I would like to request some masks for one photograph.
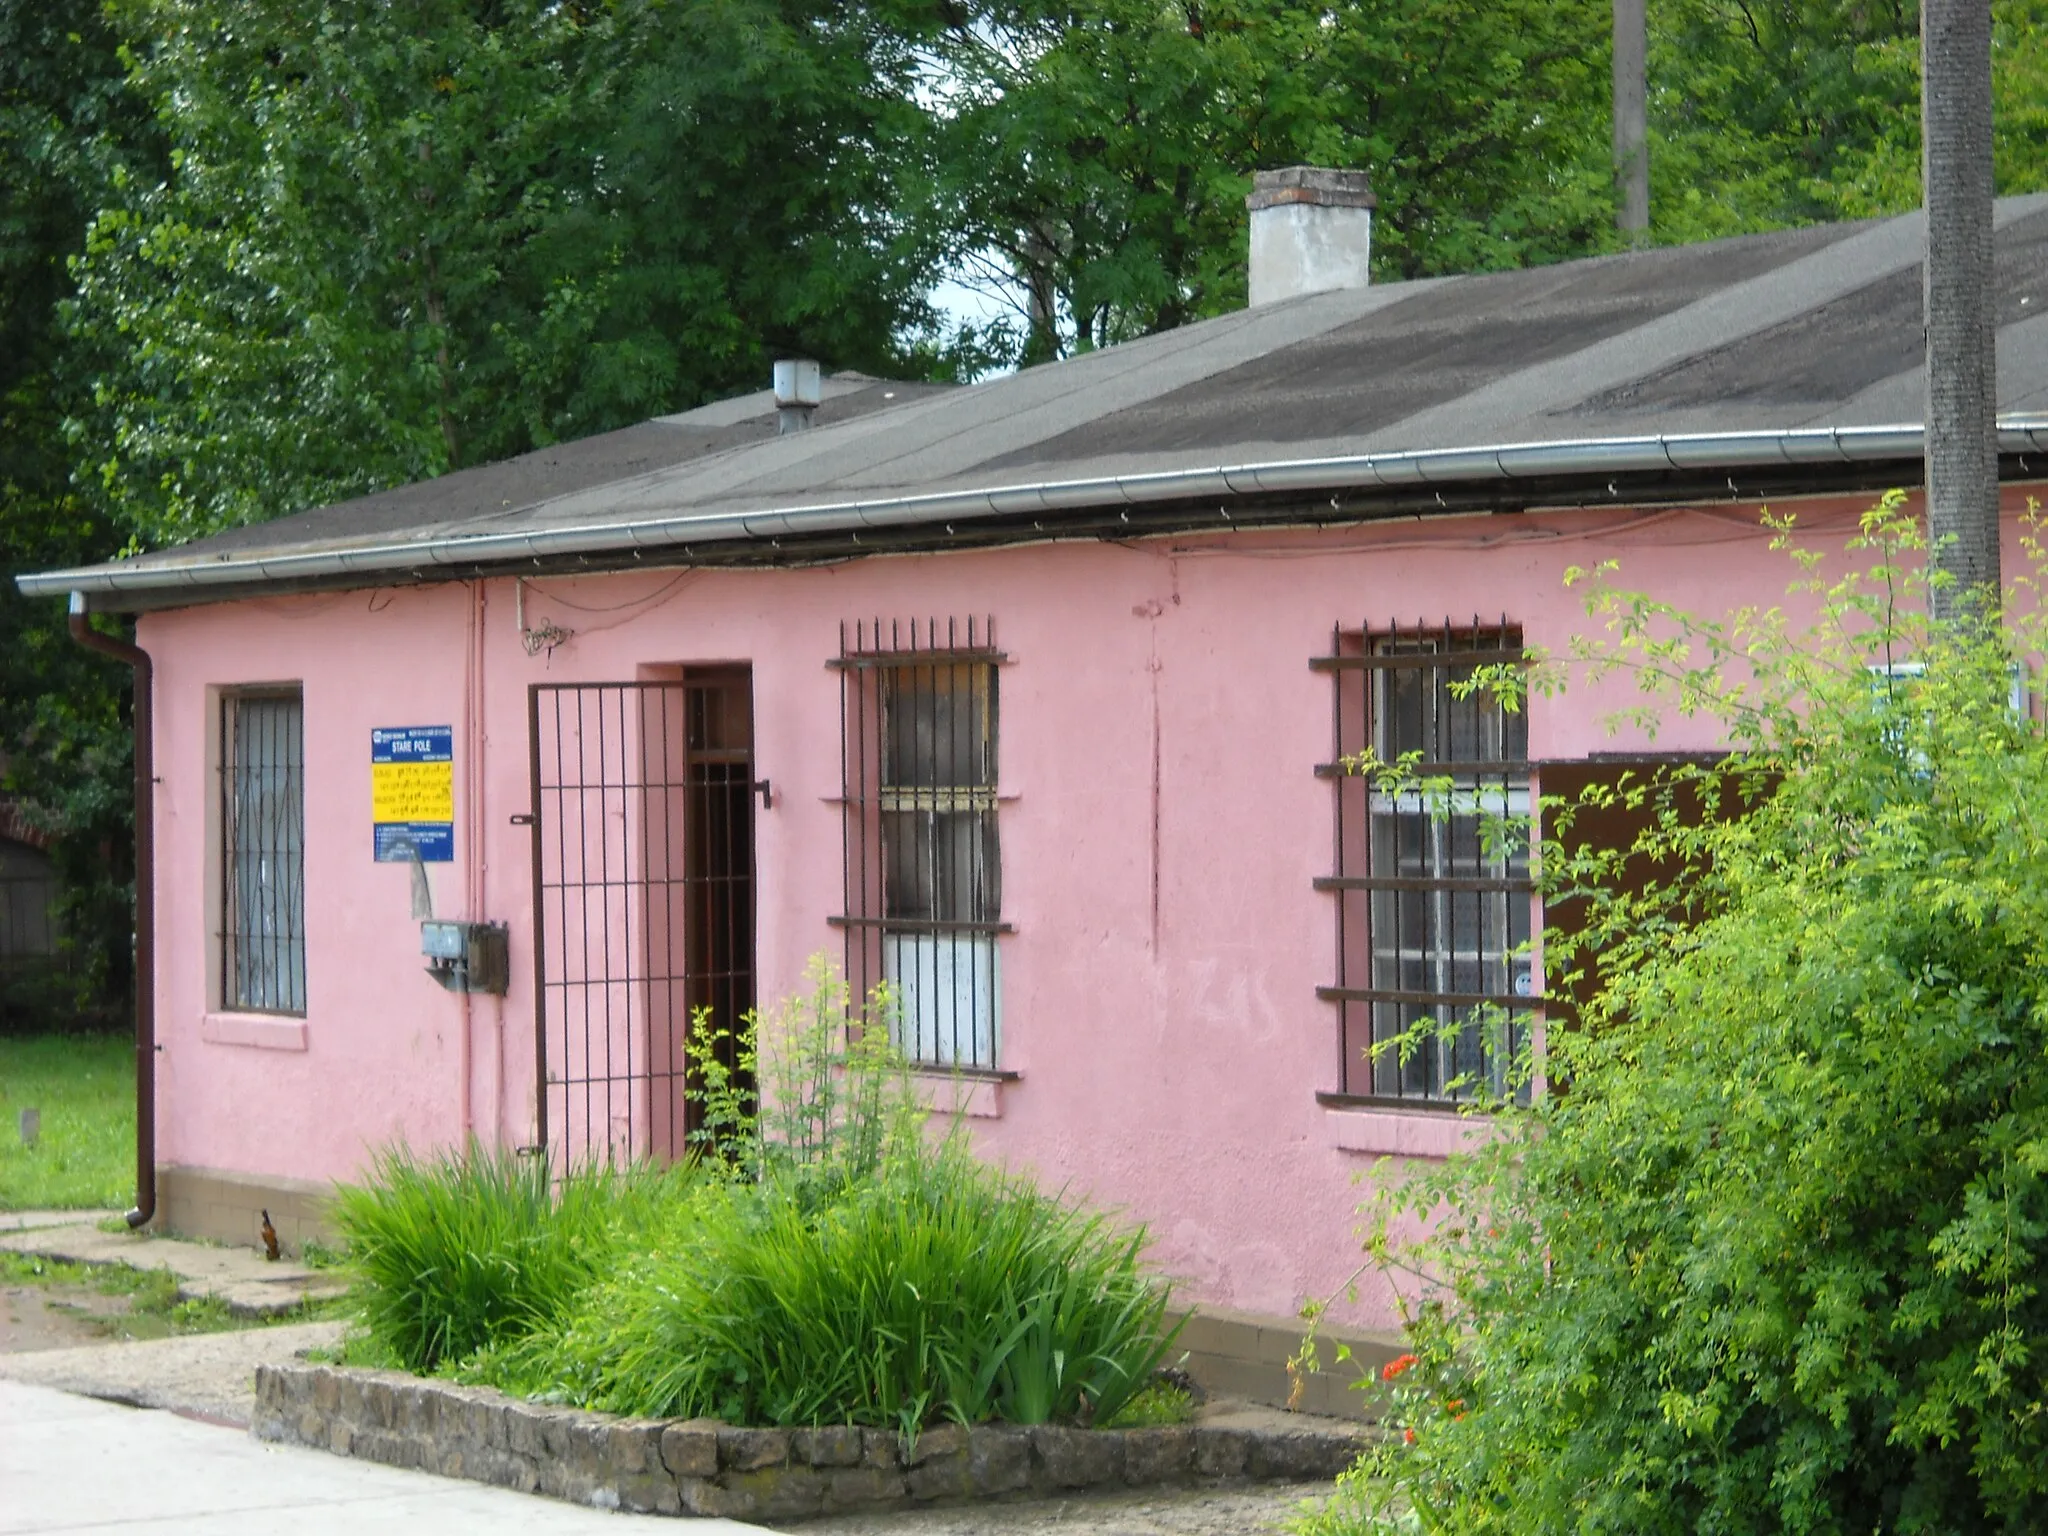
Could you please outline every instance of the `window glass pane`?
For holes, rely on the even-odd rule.
[[[1000,1017],[997,946],[993,935],[949,936],[926,934],[890,934],[884,940],[884,972],[896,1004],[897,1044],[915,1061],[962,1066],[992,1066],[999,1059]]]
[[[883,788],[991,787],[995,784],[994,721],[995,669],[983,663],[899,666],[887,669],[882,678],[884,723],[882,776]]]
[[[931,872],[931,815],[926,811],[883,812],[882,839],[886,862],[884,873],[884,915],[890,918],[928,920],[936,917]]]

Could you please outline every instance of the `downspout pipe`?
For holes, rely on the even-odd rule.
[[[157,1203],[155,1156],[155,1034],[153,756],[153,664],[142,648],[100,633],[91,627],[85,593],[73,590],[69,600],[69,631],[76,642],[132,668],[133,678],[135,873],[135,941],[134,962],[136,1073],[136,1205],[124,1215],[129,1228],[139,1228],[154,1219]]]

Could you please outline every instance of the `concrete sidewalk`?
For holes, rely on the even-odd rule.
[[[106,1212],[18,1212],[0,1216],[0,1249],[66,1262],[88,1264],[123,1264],[142,1269],[166,1269],[177,1275],[179,1300],[218,1297],[236,1317],[268,1317],[288,1312],[304,1302],[340,1295],[346,1284],[330,1272],[313,1269],[289,1260],[267,1261],[259,1251],[121,1231],[108,1233],[98,1227]]]
[[[466,1482],[255,1441],[243,1433],[164,1413],[124,1408],[35,1386],[0,1381],[0,1536],[87,1530],[144,1530],[188,1536],[279,1536],[360,1536],[367,1530],[428,1536],[487,1529],[499,1536],[575,1536],[579,1533],[622,1532],[625,1524],[647,1522],[673,1534],[674,1521],[612,1514]],[[695,1520],[687,1528],[692,1536],[739,1536],[762,1528],[725,1520]]]
[[[170,1410],[246,1428],[252,1415],[254,1371],[259,1363],[283,1363],[307,1348],[334,1348],[348,1326],[340,1320],[253,1328],[149,1340],[93,1344],[20,1353],[0,1353],[0,1378],[53,1388],[134,1407]]]

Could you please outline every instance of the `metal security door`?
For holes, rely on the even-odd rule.
[[[629,683],[532,685],[529,694],[535,899],[537,1138],[557,1170],[591,1162],[671,1161],[686,1153],[695,1116],[688,1095],[687,1035],[692,1016],[706,1012],[722,1052],[730,1052],[734,1028],[754,1006],[753,797],[750,669],[739,667],[677,669],[674,677]]]

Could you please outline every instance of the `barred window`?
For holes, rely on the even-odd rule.
[[[304,1015],[306,1011],[304,885],[303,710],[298,689],[238,692],[223,697],[221,720],[221,1006],[228,1010]]]
[[[1520,631],[1500,626],[1335,634],[1332,653],[1315,664],[1334,676],[1336,761],[1321,769],[1335,784],[1334,874],[1315,883],[1336,896],[1338,983],[1318,990],[1340,1010],[1339,1094],[1408,1103],[1451,1102],[1503,1087],[1509,1056],[1523,1043],[1537,996],[1525,947],[1531,935],[1533,895],[1525,838],[1501,836],[1501,824],[1530,816],[1526,717],[1483,688],[1459,697],[1452,684],[1472,679],[1479,668],[1522,659]],[[1420,785],[1351,771],[1366,751],[1383,764],[1409,763]],[[1423,1021],[1455,1027],[1412,1050],[1389,1046]]]
[[[1010,931],[1001,920],[1001,865],[997,826],[997,665],[991,621],[858,623],[841,637],[846,909],[834,921],[845,929],[848,981],[862,994],[881,981],[890,989],[897,1043],[917,1063],[993,1070],[1000,1053],[999,933]]]

